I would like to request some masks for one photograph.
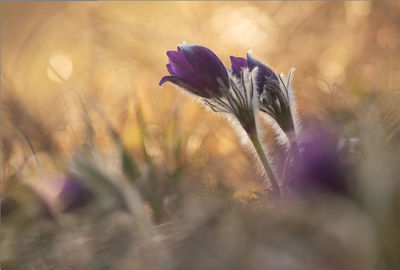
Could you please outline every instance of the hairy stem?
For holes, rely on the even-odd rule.
[[[274,173],[268,161],[266,156],[259,139],[257,135],[248,134],[251,141],[255,149],[257,154],[260,159],[263,166],[270,180],[273,191],[277,194],[278,197],[280,197],[280,188]]]
[[[288,138],[290,147],[290,151],[292,152],[293,156],[293,157],[296,161],[299,157],[300,156],[298,147],[296,135],[294,129],[286,133]]]

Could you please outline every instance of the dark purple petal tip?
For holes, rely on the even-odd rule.
[[[248,67],[248,63],[246,59],[241,57],[230,56],[232,73],[236,76],[240,77],[241,75],[241,70]]]
[[[212,96],[207,88],[202,90],[195,88],[189,84],[185,82],[179,78],[175,76],[165,76],[160,80],[159,85],[160,86],[162,86],[165,82],[169,82],[174,84],[198,96],[206,98],[211,98]]]
[[[274,73],[272,69],[262,63],[254,58],[250,53],[247,53],[247,60],[250,71],[257,67],[259,69],[258,70],[255,76],[256,78],[256,90],[260,95],[263,91],[264,84],[265,85],[266,85],[268,81],[274,81],[279,84],[279,80],[276,74]]]
[[[260,75],[268,79],[271,79],[277,81],[275,82],[279,82],[279,80],[277,76],[273,71],[272,69],[265,65],[261,62],[256,59],[249,53],[247,53],[247,59],[248,65],[250,70],[252,70],[256,67],[258,67]]]
[[[166,82],[168,81],[171,82],[171,77],[175,77],[173,76],[166,76],[162,77],[162,78],[159,83],[159,86],[161,86]]]

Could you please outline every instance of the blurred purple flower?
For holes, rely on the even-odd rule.
[[[60,193],[59,192],[58,197],[62,204],[63,212],[67,212],[84,206],[89,202],[92,197],[92,193],[83,185],[77,180],[69,176],[64,176],[63,183]]]
[[[300,154],[300,158],[295,160],[291,170],[288,174],[286,180],[287,184],[287,188],[290,193],[302,194],[306,194],[317,191],[322,192],[345,193],[346,189],[346,184],[344,170],[340,162],[337,150],[337,140],[327,132],[321,129],[310,128],[301,132],[298,136],[298,143]]]
[[[226,68],[218,57],[209,49],[205,47],[197,45],[186,45],[184,44],[177,47],[177,51],[168,51],[167,54],[170,62],[166,66],[171,76],[164,76],[159,83],[160,86],[168,81],[194,94],[204,98],[221,97],[223,88],[229,88],[229,78]]]

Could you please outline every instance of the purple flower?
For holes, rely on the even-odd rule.
[[[345,193],[346,189],[346,184],[344,172],[344,168],[341,165],[337,151],[337,140],[327,132],[319,128],[309,128],[302,131],[298,136],[300,155],[299,160],[295,160],[294,166],[291,171],[287,176],[288,191],[298,194],[306,194],[317,191],[340,193]]]
[[[254,58],[247,52],[247,60],[243,58],[231,56],[231,69],[233,74],[237,77],[241,77],[241,70],[244,68],[248,68],[251,73],[257,66],[257,70],[254,76],[255,83],[254,88],[260,101],[259,105],[259,109],[269,115],[276,120],[278,124],[284,132],[291,133],[294,129],[294,124],[291,111],[290,89],[289,84],[280,86],[280,81],[276,74],[270,68]]]
[[[171,76],[164,76],[159,83],[160,86],[168,81],[198,96],[206,98],[219,97],[223,95],[223,88],[229,88],[229,78],[226,68],[218,57],[209,49],[205,47],[197,45],[184,45],[177,46],[177,51],[168,51],[167,54],[170,62],[166,66]]]

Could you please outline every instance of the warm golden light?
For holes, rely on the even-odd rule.
[[[0,220],[0,269],[29,269],[198,270],[259,269],[360,270],[400,269],[400,78],[400,1],[394,1],[99,1],[0,1]]]
[[[62,80],[66,80],[70,77],[72,73],[73,67],[71,59],[67,56],[63,54],[59,54],[52,56],[49,60],[49,62],[47,68],[47,74],[49,79],[55,82],[61,82]]]

